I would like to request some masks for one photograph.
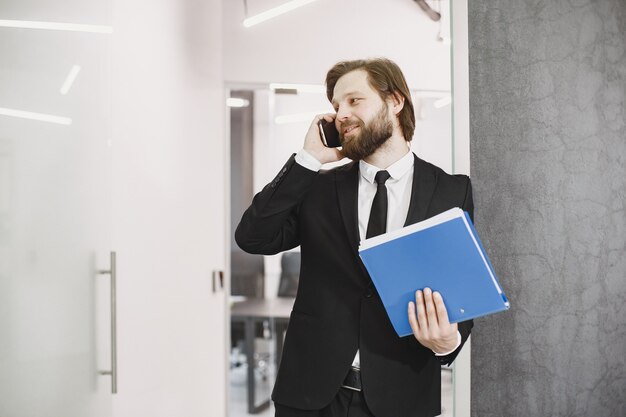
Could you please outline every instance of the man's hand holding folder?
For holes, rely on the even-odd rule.
[[[459,208],[453,208],[423,221],[362,241],[359,250],[360,256],[379,294],[393,326],[400,337],[413,335],[425,346],[437,352],[447,351],[442,346],[448,347],[455,335],[450,325],[508,309],[509,303],[501,288],[468,214]],[[415,289],[428,289],[428,294],[422,293],[422,300],[416,297]],[[407,304],[416,300],[416,308],[412,308],[407,321]],[[432,299],[432,290],[439,294]]]
[[[437,353],[441,353],[453,351],[458,345],[457,335],[458,327],[456,323],[451,324],[449,321],[447,311],[440,293],[436,292],[433,293],[430,288],[425,288],[423,292],[419,289],[415,294],[416,302],[411,301],[408,305],[408,313],[409,321],[413,334],[419,343]]]

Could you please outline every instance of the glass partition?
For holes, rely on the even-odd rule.
[[[262,11],[264,5],[258,2],[246,10],[236,2],[224,4],[225,79],[231,97],[245,99],[246,107],[231,107],[231,149],[237,149],[238,154],[231,154],[238,172],[232,172],[231,203],[237,200],[238,208],[231,211],[232,231],[254,194],[271,181],[290,155],[301,148],[304,136],[314,115],[332,111],[322,84],[326,70],[338,60],[385,56],[397,62],[405,74],[413,97],[417,122],[411,148],[420,157],[451,173],[469,174],[469,107],[462,105],[467,95],[467,40],[467,13],[465,1],[451,2],[446,0],[426,2],[429,10],[421,10],[414,1],[388,3],[378,0],[360,1],[350,0],[331,7],[310,5],[247,29],[240,26],[239,18]],[[255,342],[244,344],[245,334],[241,323],[233,326],[231,349],[230,417],[246,415],[250,412],[260,415],[273,415],[271,404],[267,402],[273,383],[280,343],[275,343],[276,330],[271,320],[257,322],[250,336]],[[451,368],[442,368],[442,416],[469,417],[469,343]],[[258,297],[267,300],[277,299],[284,268],[282,255],[266,256],[256,269]],[[239,294],[232,297],[233,304],[248,299]],[[246,346],[258,354],[247,360]],[[352,10],[359,8],[359,18],[355,22]],[[232,269],[242,266],[240,262],[231,262]],[[251,404],[249,393],[253,388],[255,393]],[[309,27],[308,21],[316,22],[315,28]],[[276,88],[273,83],[289,84]],[[393,34],[393,42],[384,34]],[[247,370],[248,362],[254,368]]]
[[[98,373],[110,368],[109,279],[97,270],[109,268],[109,205],[110,75],[110,4],[109,0],[67,1],[5,0],[0,6],[0,129],[0,414],[13,417],[28,416],[66,417],[107,416],[111,414],[111,378]]]

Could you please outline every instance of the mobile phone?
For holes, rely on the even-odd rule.
[[[318,122],[318,124],[322,141],[326,147],[334,148],[342,146],[339,137],[339,133],[336,128],[334,122],[327,122],[324,118]]]

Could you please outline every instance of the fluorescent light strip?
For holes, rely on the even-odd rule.
[[[56,22],[30,21],[14,20],[0,20],[0,27],[14,28],[33,29],[58,30],[63,31],[70,31],[94,33],[98,33],[109,34],[113,32],[113,26],[98,25],[80,24]]]
[[[249,18],[246,18],[243,22],[244,27],[250,27],[257,24],[293,10],[300,7],[312,2],[316,0],[293,0]]]
[[[240,108],[244,107],[248,107],[250,103],[249,100],[240,98],[227,98],[226,103],[228,107]]]
[[[72,119],[67,117],[58,116],[40,113],[37,113],[5,108],[0,108],[0,115],[27,119],[59,124],[66,125],[72,125]]]
[[[269,88],[273,90],[280,89],[291,89],[296,90],[300,93],[326,93],[326,87],[322,85],[308,84],[299,84],[277,83],[271,83]]]
[[[433,105],[436,108],[441,108],[451,104],[452,100],[451,96],[447,96],[439,99],[434,102]]]
[[[274,120],[276,124],[286,124],[302,122],[311,122],[319,114],[331,113],[327,110],[321,110],[317,112],[311,112],[291,114],[287,115],[277,116]]]
[[[76,77],[80,71],[81,67],[77,65],[74,65],[71,69],[67,76],[65,81],[60,89],[60,94],[65,95],[68,93],[72,86]]]

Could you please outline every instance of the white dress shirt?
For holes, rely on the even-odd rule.
[[[403,227],[407,218],[411,196],[414,168],[414,154],[408,150],[406,154],[400,159],[385,169],[391,176],[386,182],[388,202],[387,219],[387,231],[392,231]],[[374,179],[376,174],[380,169],[362,160],[359,163],[358,212],[359,233],[361,241],[365,239],[372,203],[377,190],[377,185]],[[318,172],[322,164],[302,148],[295,156],[296,162],[306,168]],[[434,352],[438,356],[445,356],[456,350],[461,343],[461,334],[457,331],[457,343],[454,349],[448,352],[439,354]],[[359,368],[361,363],[358,349],[352,366]]]

